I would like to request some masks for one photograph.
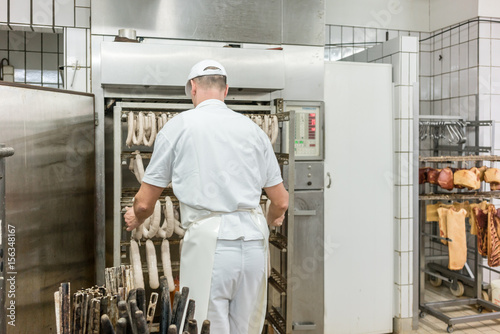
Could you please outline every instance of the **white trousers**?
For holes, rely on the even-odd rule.
[[[267,289],[267,278],[265,274],[267,263],[267,254],[263,244],[264,240],[247,241],[239,240],[218,240],[214,260],[209,304],[207,317],[211,323],[211,332],[219,334],[249,334],[249,324],[255,324],[261,321],[260,317],[256,319],[251,319],[255,309],[259,307],[261,302],[257,296],[261,296],[262,289]]]

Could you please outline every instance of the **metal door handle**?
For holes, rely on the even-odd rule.
[[[326,172],[328,173],[326,174],[328,178],[328,183],[327,188],[330,188],[331,186],[332,181],[330,172]]]
[[[301,330],[306,331],[315,330],[316,328],[316,324],[312,322],[293,322],[292,324],[293,330]]]
[[[301,210],[295,209],[294,211],[294,215],[297,216],[312,216],[316,215],[316,210]]]

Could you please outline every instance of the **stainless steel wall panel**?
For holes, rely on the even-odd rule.
[[[294,254],[291,266],[291,276],[287,281],[292,297],[292,308],[291,313],[293,333],[301,333],[306,329],[314,331],[310,333],[324,333],[324,250],[325,246],[324,233],[324,194],[323,190],[309,191],[296,190],[294,205],[295,209],[294,248]],[[297,175],[301,172],[297,171]]]
[[[228,74],[228,83],[231,88],[257,88],[261,90],[275,90],[284,88],[284,67],[283,52],[279,50],[270,50],[204,47],[179,45],[145,44],[103,42],[101,46],[101,84],[106,85],[168,86],[177,86],[184,87],[187,77],[192,66],[197,62],[203,59],[210,58],[216,59],[224,65]]]
[[[303,46],[283,45],[285,57],[285,89],[282,97],[286,100],[322,101],[324,96],[324,47],[309,47]]]
[[[33,24],[46,25],[53,25],[53,0],[33,0]]]
[[[92,34],[117,35],[119,28],[130,28],[137,29],[137,36],[182,39],[266,43],[281,43],[282,0],[249,1],[237,0],[194,1],[172,0],[138,1],[134,0],[93,0],[92,5]]]
[[[290,44],[309,45],[324,46],[324,34],[325,26],[324,22],[325,8],[324,0],[309,1],[299,0],[288,0],[283,2],[283,44]]]
[[[10,23],[29,24],[30,22],[31,7],[30,0],[14,0],[16,1],[10,0]]]
[[[74,8],[75,9],[73,0],[54,0],[55,6],[55,25],[58,26],[73,27],[75,24]]]
[[[309,161],[300,162],[296,161],[294,166],[295,170],[295,180],[294,182],[296,190],[302,190],[319,189],[323,188],[324,182],[324,164],[315,162]],[[288,166],[285,165],[283,169],[284,176],[283,176],[285,188],[288,188]]]
[[[2,105],[0,112],[0,142],[6,142],[16,150],[16,154],[6,161],[6,223],[16,226],[16,327],[8,326],[7,334],[20,333],[56,333],[53,294],[62,282],[71,282],[72,289],[95,285],[94,248],[94,187],[95,177],[93,96],[86,94],[75,94],[64,91],[27,88],[31,86],[0,84],[0,98]]]

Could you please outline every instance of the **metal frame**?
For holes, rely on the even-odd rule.
[[[412,326],[413,330],[417,330],[419,323],[419,306],[420,302],[419,293],[419,280],[421,279],[419,271],[419,265],[420,252],[425,251],[425,247],[420,244],[419,227],[420,216],[419,205],[419,186],[415,186],[413,188],[413,265],[413,310],[412,308],[413,317]],[[419,83],[414,83],[413,88],[413,134],[419,134],[419,99],[414,97],[420,96]],[[419,159],[420,143],[418,135],[413,135],[413,184],[418,185]]]
[[[476,298],[469,299],[462,299],[451,301],[433,302],[422,305],[420,307],[422,311],[431,315],[439,319],[448,324],[448,329],[454,325],[463,323],[474,322],[496,319],[500,318],[499,314],[494,312],[490,313],[481,314],[457,317],[450,317],[439,311],[436,309],[447,307],[469,305],[479,305],[480,310],[487,308],[497,312],[500,311],[500,306],[484,300]]]
[[[113,155],[113,230],[113,267],[118,267],[121,263],[120,252],[121,230],[122,223],[121,218],[121,198],[122,182],[121,161],[122,125],[121,119],[122,115],[122,103],[117,103],[113,110]]]
[[[287,277],[292,277],[292,269],[290,263],[293,259],[294,247],[294,222],[295,210],[294,206],[295,182],[295,155],[294,150],[289,150],[288,178],[289,206],[288,210],[287,233],[288,242],[287,253]],[[293,297],[287,287],[287,296],[286,333],[292,333],[293,328],[292,323],[292,318],[291,314]],[[290,115],[288,133],[290,132],[290,129],[295,129],[295,112],[290,110]],[[288,141],[289,147],[294,147],[294,136],[289,136]]]
[[[121,264],[121,248],[122,220],[121,215],[122,203],[122,160],[127,154],[122,151],[122,120],[126,110],[143,110],[163,112],[173,111],[178,112],[192,108],[192,104],[182,103],[160,103],[138,102],[117,102],[113,109],[113,181],[113,267]],[[286,268],[286,272],[281,272],[282,277],[273,274],[269,280],[270,288],[277,289],[286,299],[285,314],[272,307],[268,308],[267,318],[270,323],[275,325],[274,321],[280,323],[284,321],[286,334],[292,333],[292,319],[291,314],[292,296],[289,292],[286,283],[286,277],[292,277],[291,268],[289,264],[293,256],[294,249],[293,245],[294,231],[294,186],[295,178],[294,151],[289,152],[285,160],[286,155],[282,153],[286,145],[293,147],[294,137],[289,135],[288,142],[282,141],[275,146],[280,152],[276,153],[281,164],[288,166],[289,202],[289,208],[287,214],[285,245],[282,240],[276,241],[270,240],[270,244],[279,247],[286,247],[284,254],[286,261],[276,265],[280,268]],[[276,114],[280,122],[288,122],[288,127],[282,126],[283,132],[287,132],[295,128],[295,111],[285,112],[278,100],[268,106],[242,105],[231,105],[229,101],[227,106],[236,111],[242,111],[256,113],[267,113],[276,110]]]
[[[453,332],[453,326],[457,324],[495,319],[500,319],[500,306],[494,304],[490,302],[480,299],[484,287],[483,282],[482,268],[488,268],[480,263],[482,258],[478,251],[478,243],[476,237],[474,243],[474,259],[475,261],[474,272],[468,280],[472,281],[474,290],[474,298],[460,299],[454,300],[425,303],[425,276],[426,274],[443,279],[449,282],[457,280],[462,275],[457,273],[453,280],[430,270],[426,270],[425,242],[424,237],[430,237],[436,239],[443,239],[443,238],[425,233],[424,227],[425,223],[424,219],[419,219],[417,235],[419,239],[419,273],[419,301],[420,317],[429,314],[443,321],[448,325],[447,330],[449,333]],[[434,200],[443,199],[447,200],[473,198],[477,199],[488,198],[500,198],[500,194],[488,192],[481,192],[470,194],[465,193],[449,194],[441,194],[419,195],[418,200],[420,207],[418,211],[422,217],[425,217],[425,207],[422,202],[429,200]],[[444,312],[439,310],[441,308],[464,305],[477,305],[479,313],[486,308],[496,311],[488,314],[478,314],[458,317],[449,317]],[[416,161],[429,162],[443,162],[484,161],[500,161],[500,156],[491,156],[469,157],[460,156],[454,157],[449,156],[443,157],[421,158]]]
[[[5,267],[4,260],[6,256],[3,249],[4,241],[3,243],[6,234],[5,213],[5,158],[9,157],[14,155],[14,149],[10,147],[5,147],[5,145],[0,143],[0,250],[2,253],[0,257],[0,263],[1,267],[0,274],[0,306],[3,311],[2,314],[6,316],[5,307],[5,293],[4,295],[5,287],[5,277],[4,279]],[[6,330],[7,320],[5,316],[0,316],[0,332],[5,334]]]
[[[420,310],[422,304],[425,299],[425,274],[428,273],[425,267],[425,242],[420,234],[421,230],[421,224],[420,217],[425,217],[425,208],[419,204],[422,199],[448,199],[445,194],[420,196],[418,186],[414,186],[413,193],[413,209],[414,215],[413,238],[414,251],[413,258],[414,267],[413,274],[413,329],[417,331],[419,322]],[[481,121],[479,118],[479,95],[476,94],[476,113],[474,121],[468,121],[468,125],[476,127],[475,138],[476,150],[470,150],[464,146],[462,153],[469,152],[487,152],[494,153],[494,148],[495,128],[492,121]],[[414,135],[413,141],[414,145],[413,158],[413,184],[418,185],[418,175],[420,162],[434,162],[452,159],[456,161],[495,161],[497,156],[481,156],[476,159],[473,157],[431,157],[420,159],[419,154],[419,148],[420,142],[418,136]],[[413,129],[414,134],[419,133],[419,120],[464,120],[462,116],[432,115],[420,115],[419,103],[419,99],[414,99],[413,106],[413,116],[414,120]],[[479,147],[479,126],[489,125],[491,129],[490,147]],[[482,270],[478,269],[483,266],[479,264],[480,257],[476,248],[475,253],[475,280],[481,284],[477,284],[475,291],[477,297],[481,295],[482,278]],[[454,195],[456,200],[459,195],[463,199],[471,199],[484,197],[487,194],[481,193],[469,194]],[[415,83],[413,87],[413,92],[414,96],[418,96],[419,92],[419,84]],[[453,148],[440,146],[439,149],[453,150],[457,148]],[[445,322],[449,322],[443,318]]]
[[[286,230],[286,234],[280,233],[276,233],[277,239],[270,238],[270,244],[277,248],[281,252],[280,257],[281,263],[277,264],[271,263],[271,275],[268,281],[268,290],[275,289],[281,296],[280,301],[282,302],[285,297],[286,310],[278,310],[273,304],[268,293],[268,308],[266,316],[266,321],[275,327],[278,333],[283,334],[287,334],[292,333],[293,327],[291,314],[293,297],[289,290],[287,282],[287,278],[292,276],[292,269],[290,264],[293,258],[294,248],[294,217],[296,213],[294,209],[295,159],[294,150],[288,152],[288,162],[287,167],[289,202],[289,207],[287,213]],[[294,141],[294,136],[286,136],[290,129],[295,129],[295,111],[285,112],[283,100],[279,99],[275,101],[276,112],[278,118],[288,122],[288,127],[282,127],[283,130],[279,147],[280,152],[287,152],[286,147],[293,147]],[[278,116],[280,113],[289,114],[287,118]],[[286,276],[282,269],[286,268]],[[282,261],[284,256],[287,261]],[[281,268],[277,271],[275,267]],[[279,330],[284,329],[283,333]],[[283,227],[281,227],[281,232],[283,231]]]

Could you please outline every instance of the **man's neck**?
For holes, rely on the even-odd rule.
[[[201,103],[207,100],[214,99],[224,102],[224,95],[219,93],[201,92],[203,93],[198,93],[193,99],[193,103],[195,107]]]

